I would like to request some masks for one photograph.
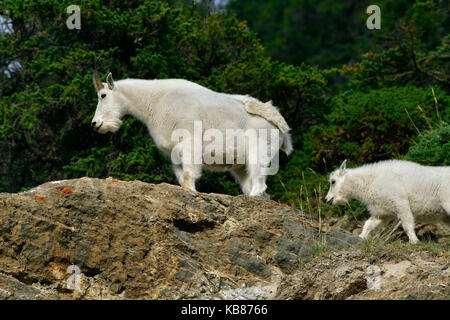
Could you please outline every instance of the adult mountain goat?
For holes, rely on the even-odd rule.
[[[292,150],[291,138],[289,132],[290,128],[279,112],[270,102],[264,103],[248,96],[219,93],[189,81],[180,79],[152,80],[127,79],[114,81],[110,72],[105,83],[101,82],[98,73],[94,71],[93,80],[98,96],[98,105],[91,125],[98,133],[115,132],[121,127],[121,117],[128,114],[134,116],[145,124],[157,147],[171,159],[176,177],[181,186],[195,191],[195,181],[200,178],[202,167],[220,171],[230,170],[239,182],[243,193],[253,196],[264,195],[267,187],[265,183],[269,168],[277,170],[279,149],[289,154]]]
[[[435,167],[423,166],[409,161],[389,160],[350,169],[346,169],[346,160],[342,163],[341,167],[330,174],[330,188],[326,198],[327,203],[338,205],[346,204],[351,199],[355,199],[365,204],[371,216],[365,223],[360,237],[364,239],[368,237],[369,233],[379,225],[387,222],[393,217],[397,216],[412,243],[419,242],[415,232],[415,221],[430,222],[442,221],[448,224],[450,220],[450,167]]]

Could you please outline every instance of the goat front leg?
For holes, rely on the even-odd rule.
[[[379,225],[383,222],[383,220],[374,216],[371,216],[365,223],[363,227],[363,229],[359,237],[363,239],[367,239],[369,234]]]
[[[196,180],[200,178],[201,174],[202,166],[200,165],[187,164],[183,164],[182,171],[183,169],[182,175],[183,179],[182,184],[181,184],[183,188],[191,190],[195,192],[196,192],[195,184]]]
[[[407,234],[409,239],[409,242],[414,243],[420,242],[415,233],[415,226],[414,217],[411,211],[408,201],[403,201],[397,205],[398,215],[398,217],[401,222],[403,228]]]
[[[177,180],[180,186],[184,185],[183,184],[183,169],[181,165],[173,164],[172,163],[173,170]]]

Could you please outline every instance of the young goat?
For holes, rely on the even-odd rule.
[[[253,196],[264,195],[267,187],[265,183],[269,165],[278,155],[279,149],[290,154],[292,147],[288,125],[276,108],[270,103],[263,103],[249,96],[233,95],[215,92],[197,84],[182,79],[150,80],[129,79],[114,81],[110,72],[105,83],[100,81],[97,71],[93,75],[93,82],[98,95],[98,105],[91,125],[98,133],[115,132],[120,128],[122,117],[128,113],[144,123],[157,147],[171,159],[176,177],[181,186],[195,191],[195,181],[200,177],[202,167],[220,171],[230,170],[239,182],[244,193]],[[263,134],[267,139],[262,141],[270,155],[264,158],[254,151],[256,145],[260,145]],[[236,136],[238,147],[234,145],[235,138],[230,131],[252,133],[254,138]],[[212,158],[218,161],[205,161],[205,157]],[[196,139],[196,131],[200,131],[200,139]],[[174,138],[174,132],[181,135]],[[263,132],[270,132],[269,136]],[[228,142],[232,141],[230,148]],[[180,136],[184,141],[179,141]],[[194,156],[190,151],[194,150]],[[221,150],[217,150],[218,145]]]
[[[434,167],[424,166],[408,161],[390,160],[366,165],[352,169],[346,169],[346,161],[343,162],[340,168],[330,174],[330,189],[325,199],[329,204],[338,205],[346,204],[350,199],[355,199],[365,204],[371,216],[365,223],[360,237],[366,239],[371,231],[379,225],[385,224],[392,218],[397,216],[408,236],[410,242],[415,243],[419,241],[415,233],[415,220],[425,222],[433,222],[442,221],[448,224],[450,220],[450,167]]]

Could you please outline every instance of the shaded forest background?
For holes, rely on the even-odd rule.
[[[410,1],[400,0],[364,1],[350,0],[231,0],[214,9],[207,1],[194,2],[177,0],[159,1],[150,0],[112,1],[86,0],[77,2],[81,9],[81,30],[66,28],[66,9],[73,1],[39,0],[30,1],[0,0],[1,29],[0,34],[0,192],[19,192],[49,180],[87,176],[104,178],[110,176],[121,179],[176,183],[169,160],[159,152],[142,124],[129,116],[116,134],[100,135],[89,128],[97,100],[91,77],[96,56],[102,54],[99,70],[103,79],[110,70],[116,78],[185,78],[220,92],[249,94],[264,101],[273,100],[292,127],[295,151],[291,157],[282,156],[280,173],[268,179],[269,193],[273,199],[285,202],[315,214],[347,213],[356,216],[364,214],[364,208],[357,204],[344,208],[331,208],[321,201],[327,190],[327,174],[345,159],[353,166],[385,159],[407,159],[429,165],[450,165],[449,24],[449,2],[441,0]],[[206,173],[197,186],[200,191],[239,194],[238,186],[228,174]],[[380,5],[382,18],[380,30],[368,30],[366,8],[371,4]]]

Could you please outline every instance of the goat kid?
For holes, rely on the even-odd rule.
[[[330,174],[330,188],[326,198],[327,203],[334,205],[344,205],[351,199],[355,199],[365,204],[371,216],[365,223],[360,237],[364,239],[379,225],[384,225],[394,217],[398,217],[411,242],[415,244],[419,241],[415,233],[415,220],[427,223],[442,222],[449,224],[450,220],[450,167],[433,167],[420,165],[412,162],[400,160],[388,160],[351,169],[346,169],[346,161],[336,170]]]

